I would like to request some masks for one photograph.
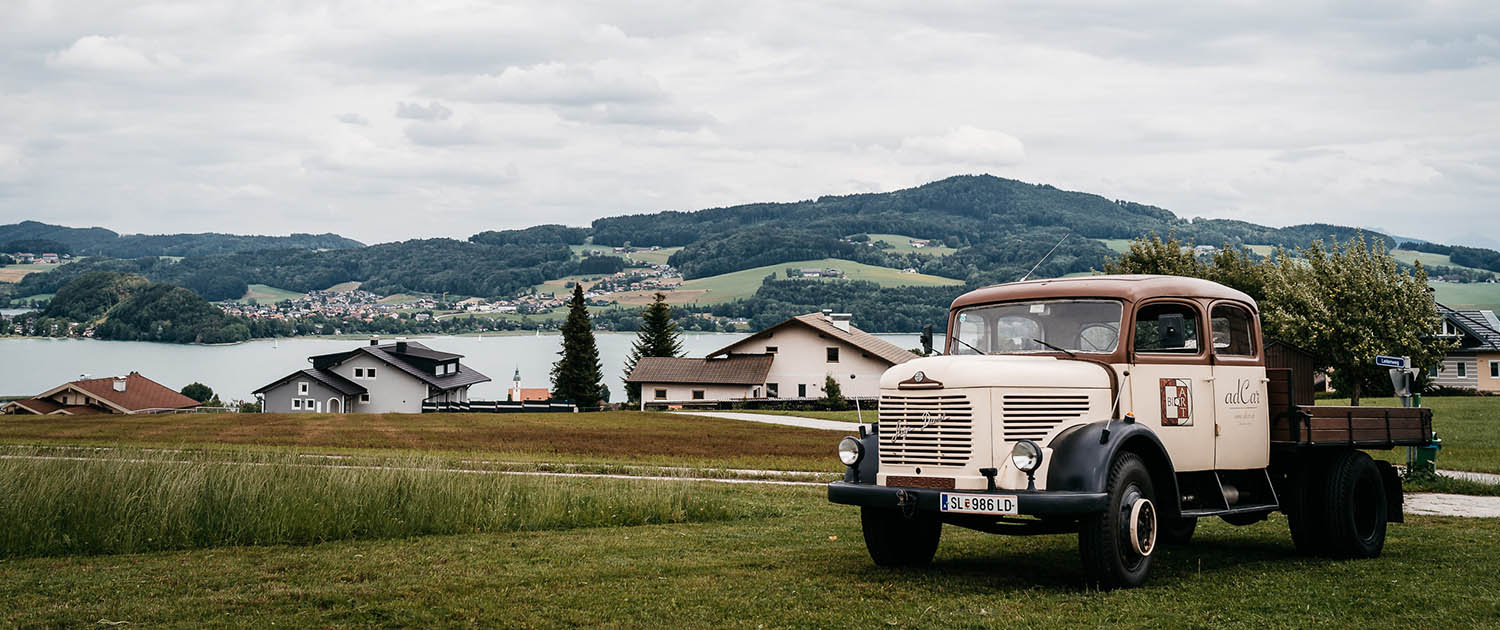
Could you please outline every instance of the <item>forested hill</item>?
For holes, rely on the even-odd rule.
[[[271,249],[345,249],[362,247],[363,243],[334,234],[294,234],[287,236],[240,235],[211,233],[148,235],[141,234],[123,235],[104,228],[75,228],[32,221],[0,226],[0,251],[28,251],[34,253],[50,252],[80,256],[106,256],[116,258],[134,258],[146,256],[194,256]]]
[[[1011,281],[1067,233],[1083,237],[1065,243],[1038,273],[1056,275],[1098,268],[1109,252],[1094,239],[1120,239],[1175,232],[1179,237],[1202,244],[1303,246],[1316,239],[1353,237],[1355,228],[1321,224],[1276,228],[1229,220],[1185,220],[1162,208],[985,175],[952,177],[918,187],[891,192],[826,197],[795,203],[755,204],[688,212],[666,212],[605,218],[592,222],[592,242],[603,245],[642,244],[686,246],[670,260],[690,279],[787,261],[826,257],[846,258],[885,266],[918,268],[921,272],[975,282]],[[951,257],[896,256],[847,242],[844,237],[861,233],[888,233],[941,241],[959,251]],[[1395,242],[1380,234],[1390,248]]]

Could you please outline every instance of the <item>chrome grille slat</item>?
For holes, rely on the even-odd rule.
[[[879,444],[880,464],[962,466],[968,462],[973,451],[973,406],[967,395],[940,394],[936,395],[881,395],[878,413],[880,423]]]
[[[1086,395],[1061,395],[1013,394],[1002,397],[1002,413],[1005,441],[1012,442],[1024,439],[1040,440],[1065,421],[1073,420],[1086,416],[1090,410],[1090,398]]]

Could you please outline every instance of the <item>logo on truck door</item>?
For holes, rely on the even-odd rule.
[[[1164,378],[1160,379],[1162,416],[1161,426],[1192,426],[1191,407],[1191,379]]]

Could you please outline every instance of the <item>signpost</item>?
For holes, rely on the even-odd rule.
[[[1380,355],[1375,358],[1376,365],[1382,367],[1403,369],[1410,367],[1410,357],[1398,357],[1392,356]]]

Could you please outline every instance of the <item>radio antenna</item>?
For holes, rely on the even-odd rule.
[[[1018,282],[1027,280],[1032,273],[1064,242],[1072,233],[1068,232],[1054,245],[1052,249],[1047,252]]]

